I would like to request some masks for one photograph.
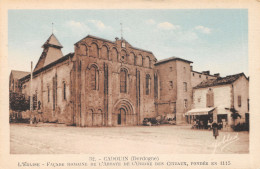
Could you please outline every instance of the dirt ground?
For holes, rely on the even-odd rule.
[[[39,124],[35,127],[28,124],[10,124],[10,154],[77,154],[81,153],[86,154],[109,154],[113,153],[120,154],[143,154],[147,153],[164,154],[200,154],[222,153],[226,154],[235,153],[249,153],[249,132],[228,132],[220,131],[217,140],[213,137],[212,131],[204,130],[195,130],[190,128],[190,126],[140,126],[118,127],[91,127],[85,128],[52,124]]]

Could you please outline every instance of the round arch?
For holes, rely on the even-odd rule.
[[[134,107],[132,103],[127,99],[120,99],[114,104],[113,111],[113,124],[116,125],[136,125],[137,123],[137,115],[134,109]]]

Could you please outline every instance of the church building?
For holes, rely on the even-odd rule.
[[[159,116],[164,117],[169,116],[175,119],[177,124],[187,123],[188,119],[185,113],[192,109],[193,103],[193,88],[197,85],[204,81],[217,78],[220,74],[210,75],[208,71],[200,73],[192,70],[191,61],[176,57],[172,57],[158,61],[152,52],[134,47],[124,39],[116,38],[112,41],[89,35],[74,44],[74,52],[69,54],[63,55],[62,50],[63,47],[53,33],[42,46],[43,51],[33,71],[32,82],[30,72],[15,71],[13,70],[10,75],[10,92],[16,92],[28,97],[33,94],[34,106],[35,111],[41,112],[42,121],[47,122],[56,122],[85,127],[90,126],[112,126],[141,125],[145,118],[154,118]]]

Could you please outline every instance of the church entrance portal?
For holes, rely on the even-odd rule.
[[[113,125],[121,126],[130,125],[137,125],[137,114],[135,114],[133,108],[132,104],[128,103],[130,102],[126,100],[120,100],[122,101],[118,101],[114,108],[113,119]]]
[[[125,125],[126,123],[126,111],[122,108],[119,109],[118,118],[118,123],[116,124],[121,125]]]

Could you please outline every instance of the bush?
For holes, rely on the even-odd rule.
[[[30,109],[30,100],[26,98],[24,94],[18,93],[10,92],[9,99],[9,106],[11,110],[18,111],[25,111]]]

